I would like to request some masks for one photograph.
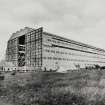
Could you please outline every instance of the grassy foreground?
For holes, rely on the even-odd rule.
[[[105,72],[104,70],[102,71],[97,70],[85,71],[86,70],[77,72],[76,71],[69,73],[49,73],[51,72],[45,73],[18,73],[12,77],[9,73],[5,74],[5,78],[6,77],[4,81],[1,81],[0,88],[0,96],[1,100],[11,103],[13,105],[105,105]]]

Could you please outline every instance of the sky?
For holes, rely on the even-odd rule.
[[[67,38],[85,43],[101,48],[105,49],[105,0],[0,0],[0,60],[4,58],[7,42],[11,35],[18,30],[22,29],[20,28],[29,27],[34,28],[43,27],[45,31],[59,35]]]

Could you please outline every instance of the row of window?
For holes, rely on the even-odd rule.
[[[79,51],[79,52],[83,53],[84,52],[88,54],[92,54],[92,53],[98,56],[101,55],[99,56],[104,56],[105,58],[105,54],[101,54],[94,52],[96,53],[91,52],[93,53],[88,52],[88,53],[84,50],[83,52]],[[53,47],[54,48],[52,45],[44,44],[43,45],[44,47],[51,48]],[[80,50],[80,49],[79,48],[79,50]],[[74,49],[74,51],[75,51],[75,50]],[[104,51],[104,53],[105,53],[105,52]],[[84,56],[85,56],[85,55],[84,54]]]
[[[41,49],[37,50],[31,50],[33,51],[27,50],[26,54],[41,54]]]
[[[26,50],[30,49],[34,49],[37,50],[43,47],[39,44],[36,46],[26,46]]]
[[[11,60],[17,60],[17,58],[9,57],[6,59]]]
[[[6,55],[11,55],[9,56],[16,55],[17,54],[17,50],[16,52],[14,51],[8,51],[7,50]]]
[[[39,61],[41,60],[41,57],[39,56],[38,56],[31,58],[32,57],[28,57],[27,56],[26,61],[28,60]]]
[[[27,43],[26,46],[27,50],[29,48],[34,48],[32,49],[36,48],[37,49],[39,47],[41,47],[41,42],[39,41],[35,42],[37,43],[33,42],[35,43],[30,42],[32,43]]]
[[[73,61],[86,62],[94,62],[105,63],[105,62],[99,61],[93,61],[87,60],[77,59],[73,59],[63,58],[51,57],[43,57],[43,59],[54,60],[58,60],[69,61]]]
[[[42,42],[40,41],[42,40],[36,40],[38,41],[34,41],[27,43],[26,42],[26,46],[34,45],[34,46]]]
[[[32,66],[37,67],[41,67],[41,64],[36,64],[38,65],[32,64],[26,64],[26,66]]]
[[[6,61],[10,62],[14,62],[12,61],[17,62],[17,59],[12,59],[8,58],[10,59],[6,58]]]
[[[37,33],[31,33],[33,34],[29,33],[28,36],[27,34],[25,38],[26,42],[30,42],[28,41],[33,40],[31,41],[36,40],[42,37],[41,34],[41,32]]]
[[[26,65],[29,66],[37,66],[35,67],[40,66],[41,66],[41,62],[37,62],[33,63],[34,62],[30,63],[32,62],[27,62]]]
[[[28,38],[24,41],[27,43],[32,42],[34,42],[41,39],[41,37],[33,38],[31,36],[31,40],[30,38]]]
[[[101,58],[98,56],[92,56],[91,54],[91,56],[84,54],[71,53],[59,51],[51,50],[45,49],[45,51],[49,53],[50,52],[55,54],[56,53],[60,54],[64,54],[68,55],[66,54],[71,55],[80,56],[84,56],[90,58],[96,58],[105,59],[105,58]],[[104,56],[103,55],[103,57],[104,57]]]
[[[32,63],[37,64],[37,63],[41,64],[41,59],[36,59],[38,60],[27,60],[26,63],[28,64],[29,63],[34,64]]]
[[[26,46],[30,46],[31,45],[35,46],[41,43],[42,41],[42,39],[39,39],[35,40],[31,41],[31,40],[28,42],[26,42]]]
[[[57,40],[47,39],[47,41],[55,43],[60,45],[60,44],[73,47],[74,48],[78,48],[86,50],[88,49],[85,47],[74,44],[70,43],[71,42],[66,42]]]
[[[104,54],[105,52],[97,50],[90,48],[84,47],[79,45],[73,44],[69,42],[56,40],[48,39],[47,40],[47,41],[55,43],[60,45],[61,43],[64,47],[64,45],[68,46],[72,46],[70,47],[80,49],[86,51],[91,51],[95,53],[102,54]],[[61,38],[61,40],[62,40],[62,39]]]
[[[8,47],[7,46],[7,51],[16,50],[18,49],[18,46],[14,46],[10,48]]]
[[[13,39],[8,41],[8,46],[13,46],[17,44],[18,42],[17,38]]]
[[[30,57],[41,56],[43,54],[41,52],[37,53],[39,52],[27,52],[26,55],[26,57]]]
[[[11,55],[7,55],[8,58],[17,58],[17,55],[15,54]]]

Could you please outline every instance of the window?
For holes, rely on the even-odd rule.
[[[46,59],[46,57],[43,57],[43,59]]]
[[[52,58],[55,60],[57,60],[57,58],[55,57]]]
[[[48,59],[52,59],[52,57],[48,57]]]
[[[59,53],[59,51],[56,51],[56,53]]]
[[[51,42],[51,40],[49,39],[47,40]]]
[[[55,51],[53,50],[50,51],[53,53],[55,53]]]
[[[64,52],[61,52],[61,54],[64,54]]]
[[[44,51],[49,52],[51,51],[46,49],[46,50]]]

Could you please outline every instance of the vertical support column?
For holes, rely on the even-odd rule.
[[[43,39],[42,36],[43,32],[43,28],[42,27],[39,29],[40,35],[40,42],[41,46],[40,51],[41,53],[40,58],[41,62],[40,66],[41,72],[42,70],[43,61],[41,60],[43,60],[42,57],[43,52],[41,51],[43,51],[42,48],[42,43]]]

